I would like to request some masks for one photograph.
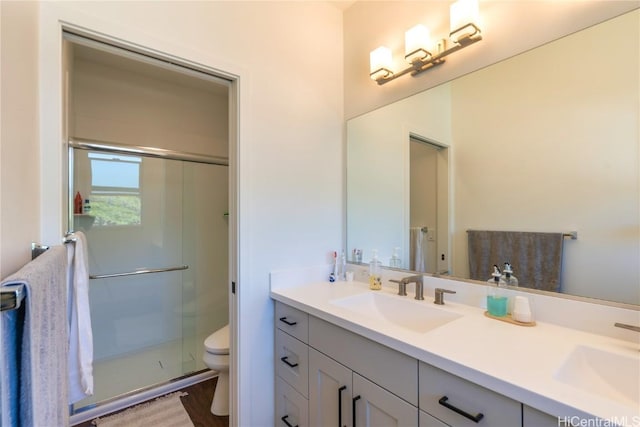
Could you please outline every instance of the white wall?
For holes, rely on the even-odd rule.
[[[543,1],[531,0],[509,1],[479,0],[483,40],[448,57],[445,64],[415,77],[405,76],[381,86],[369,78],[369,52],[382,45],[392,48],[395,71],[406,68],[404,57],[404,31],[420,23],[429,26],[433,40],[449,37],[449,7],[452,1],[357,1],[344,12],[344,56],[345,118],[350,118],[450,80],[514,55],[638,7],[640,3],[636,0],[628,1]]]
[[[231,177],[239,182],[239,275],[238,279],[240,384],[239,417],[231,420],[235,424],[256,426],[273,425],[273,310],[269,296],[268,272],[275,269],[326,262],[326,252],[340,247],[342,240],[342,39],[342,15],[339,9],[325,2],[44,2],[31,5],[29,18],[5,32],[5,17],[3,12],[3,64],[5,42],[24,31],[31,39],[14,43],[16,52],[12,62],[29,61],[25,72],[13,81],[30,83],[29,90],[6,96],[3,88],[3,102],[15,103],[24,97],[36,99],[33,88],[39,86],[40,150],[34,144],[9,146],[32,165],[41,158],[41,194],[37,181],[31,181],[9,198],[2,194],[3,210],[7,203],[21,203],[20,216],[27,212],[36,212],[28,230],[42,230],[37,236],[45,243],[58,243],[62,232],[62,130],[61,21],[66,23],[224,71],[239,78],[239,146],[237,174]],[[5,239],[3,230],[3,261],[19,248],[18,239]],[[32,39],[39,34],[39,82],[26,76],[36,68],[37,45]],[[38,128],[35,115],[30,113],[24,127],[31,132]],[[2,226],[14,227],[17,220],[3,215]]]
[[[39,220],[40,176],[38,150],[38,84],[37,80],[38,18],[38,5],[34,2],[11,2],[1,1],[0,6],[0,89],[2,93],[0,111],[0,277],[5,277],[16,271],[30,259],[30,242],[38,242],[40,237]]]

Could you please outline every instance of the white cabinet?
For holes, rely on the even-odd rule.
[[[404,426],[418,426],[418,411],[416,407],[401,399],[356,373],[353,373],[353,395],[352,400],[353,422],[353,427],[373,427],[386,426],[390,427],[395,426],[399,427]]]
[[[276,301],[275,326],[276,416],[275,425],[285,427],[319,427],[332,426],[347,427],[376,426],[465,427],[469,426],[504,427],[532,427],[557,426],[558,419],[525,406],[523,411],[521,403],[482,387],[352,332]]]
[[[276,330],[275,342],[276,344],[275,352],[276,374],[278,376],[287,382],[306,398],[308,397],[308,345],[302,342],[280,330]]]
[[[413,405],[418,407],[418,364],[416,359],[323,320],[309,316],[309,346],[324,354]]]
[[[334,360],[320,353],[315,349],[309,348],[309,420],[311,426],[333,426],[337,425],[351,427],[351,419],[352,371]]]
[[[417,408],[370,381],[343,365],[314,349],[309,348],[309,419],[310,425],[320,427],[337,425],[342,427],[379,426],[418,426],[418,415]]]
[[[477,426],[520,426],[522,422],[522,415],[521,404],[518,402],[427,364],[420,362],[419,367],[419,378],[420,388],[419,393],[420,409],[448,425],[456,427]]]
[[[308,347],[306,342],[308,335],[308,315],[296,309],[277,302],[275,313],[275,365],[275,420],[274,425],[285,427],[305,427],[309,425],[308,411],[309,407],[308,402]]]
[[[282,379],[276,376],[275,395],[275,426],[288,427],[309,427],[308,410],[308,400]]]

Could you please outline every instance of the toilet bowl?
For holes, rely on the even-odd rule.
[[[210,411],[215,415],[220,416],[225,416],[229,415],[229,388],[228,384],[229,378],[229,325],[226,325],[206,338],[204,343],[205,351],[203,355],[203,361],[207,367],[219,373]]]

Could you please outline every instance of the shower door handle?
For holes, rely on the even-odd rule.
[[[190,267],[187,265],[181,265],[183,266],[168,267],[164,268],[152,269],[145,269],[143,268],[128,272],[116,273],[97,275],[89,275],[89,279],[99,279],[125,276],[145,274],[166,272],[184,270],[188,269]]]

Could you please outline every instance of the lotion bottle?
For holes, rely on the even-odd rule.
[[[378,258],[377,254],[377,250],[373,250],[373,256],[369,264],[369,286],[371,290],[379,290],[382,288],[381,271],[381,263]]]

